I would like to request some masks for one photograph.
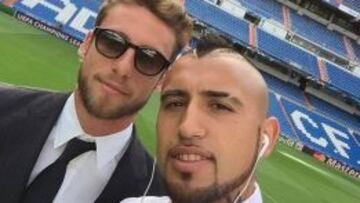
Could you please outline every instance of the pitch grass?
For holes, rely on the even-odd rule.
[[[79,64],[76,53],[77,48],[72,46],[41,31],[35,29],[5,14],[0,13],[0,81],[18,85],[30,86],[63,91],[71,91],[75,86]],[[310,157],[281,144],[278,144],[277,148],[270,158],[266,162],[261,162],[257,174],[259,183],[266,203],[341,203],[355,203],[360,202],[360,182],[328,167]],[[146,147],[153,153],[155,149],[155,124],[159,101],[158,95],[154,94],[144,109],[142,110],[137,119],[137,128],[141,139]],[[234,154],[234,159],[242,158]]]

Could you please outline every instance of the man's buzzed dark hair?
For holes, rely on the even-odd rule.
[[[251,61],[242,48],[243,47],[239,47],[240,45],[234,43],[228,38],[224,36],[217,34],[209,32],[207,32],[200,37],[196,45],[192,50],[196,52],[197,57],[201,58],[202,57],[209,54],[214,51],[218,54],[232,54],[236,56],[240,57],[245,60],[255,68],[256,68],[256,65]]]
[[[201,57],[208,54],[213,51],[219,49],[227,50],[232,52],[236,52],[233,47],[231,40],[228,39],[223,36],[212,33],[207,33],[200,37],[200,38],[195,48],[196,49],[196,53],[198,57]]]

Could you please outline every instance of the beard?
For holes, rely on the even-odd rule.
[[[148,99],[149,99],[150,95],[143,100],[131,101],[126,101],[122,103],[119,103],[110,107],[107,103],[103,103],[96,98],[95,93],[91,89],[89,83],[90,83],[89,79],[83,76],[82,72],[82,68],[80,68],[78,76],[78,88],[80,97],[85,108],[89,114],[97,118],[107,120],[114,120],[128,116],[134,115],[146,104]],[[109,100],[112,98],[106,98]],[[96,76],[93,78],[96,79]]]
[[[228,202],[234,201],[230,197],[230,193],[234,191],[242,185],[244,185],[243,187],[247,187],[246,183],[253,174],[253,169],[256,165],[258,158],[258,143],[260,139],[260,129],[259,127],[258,138],[256,144],[255,152],[252,159],[250,166],[242,173],[237,176],[231,180],[220,184],[218,181],[217,171],[217,167],[215,171],[215,179],[214,183],[209,186],[192,189],[183,184],[171,182],[164,177],[162,177],[167,191],[170,197],[174,203],[212,203],[219,200],[224,199]],[[191,180],[193,174],[182,174],[183,180]],[[240,200],[241,203],[241,197]]]
[[[189,191],[187,187],[181,184],[175,183],[165,182],[165,186],[167,189],[167,191],[173,202],[178,203],[210,203],[227,197],[229,193],[233,191],[245,182],[250,174],[249,173],[244,173],[230,181],[222,184],[214,183],[208,187],[198,188]]]

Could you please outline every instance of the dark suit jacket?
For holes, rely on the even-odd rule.
[[[53,126],[56,122],[69,94],[49,92],[22,88],[0,86],[0,203],[15,203],[20,202],[31,172],[37,160],[39,154]],[[142,195],[149,181],[151,174],[153,161],[137,138],[134,128],[129,147],[119,162],[110,180],[96,202],[118,202],[127,197],[134,197]],[[165,195],[157,171],[148,195]]]

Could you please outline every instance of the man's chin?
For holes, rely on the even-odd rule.
[[[241,187],[249,177],[251,173],[251,166],[246,171],[240,174],[232,179],[225,182],[219,182],[217,177],[213,182],[209,183],[204,183],[203,180],[201,181],[193,176],[195,174],[183,174],[180,179],[175,182],[173,177],[167,176],[167,180],[164,180],[165,186],[170,197],[174,203],[212,203],[224,199],[228,200],[231,199],[230,194],[240,189]]]
[[[146,104],[147,100],[135,101],[126,101],[128,102],[121,101],[122,98],[117,99],[109,97],[105,95],[98,94],[90,92],[86,92],[81,95],[85,109],[87,110],[89,114],[99,119],[106,120],[115,120],[134,115]]]
[[[196,186],[189,182],[177,183],[172,182],[170,183],[166,183],[166,185],[167,191],[169,195],[174,203],[208,203],[213,202],[221,198],[222,197],[221,192],[222,191],[218,191],[219,187],[218,188],[215,184],[208,186],[204,187]]]

